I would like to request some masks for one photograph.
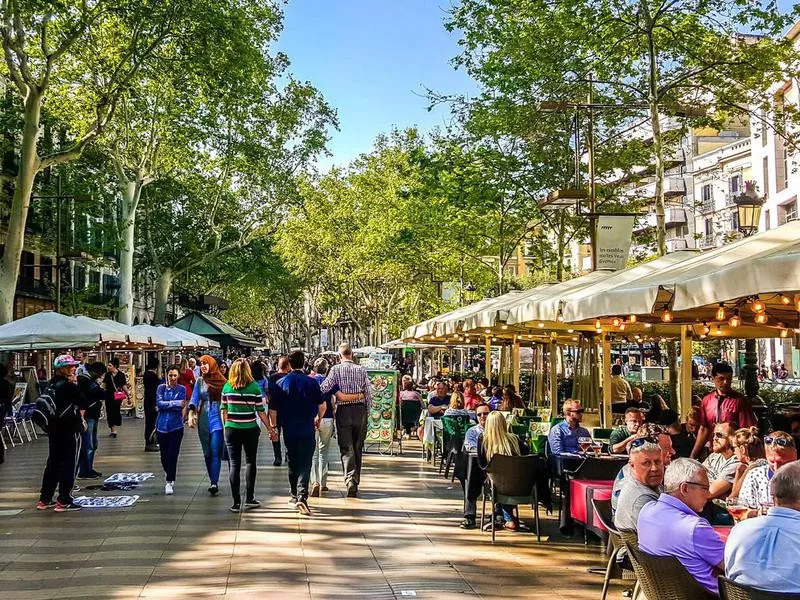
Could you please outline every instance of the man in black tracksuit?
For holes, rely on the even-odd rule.
[[[49,453],[43,476],[39,502],[36,508],[42,510],[55,506],[55,512],[64,512],[80,510],[80,506],[74,503],[71,493],[74,486],[76,471],[76,463],[80,448],[80,435],[84,428],[82,413],[86,402],[77,385],[75,372],[78,362],[71,355],[61,355],[54,360],[55,374],[50,383],[56,410],[56,415],[49,427],[48,437],[49,443]],[[52,500],[56,487],[58,488],[57,502]]]

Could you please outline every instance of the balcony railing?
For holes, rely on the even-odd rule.
[[[703,236],[700,240],[700,248],[711,248],[716,246],[716,235],[711,234]]]

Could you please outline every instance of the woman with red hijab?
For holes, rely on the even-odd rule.
[[[218,484],[224,444],[223,424],[220,412],[221,395],[222,389],[226,382],[226,378],[220,373],[216,360],[208,355],[204,355],[199,358],[201,376],[196,382],[188,408],[189,418],[188,423],[190,428],[197,427],[211,486],[207,489],[211,495],[215,495],[219,492]]]

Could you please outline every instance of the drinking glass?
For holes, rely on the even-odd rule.
[[[726,501],[726,508],[733,519],[735,523],[739,523],[746,515],[749,510],[749,507],[737,497],[729,497]]]
[[[599,457],[601,453],[602,449],[602,442],[594,440],[591,443],[591,448],[595,456],[595,457]]]
[[[591,446],[592,442],[592,437],[579,437],[578,442],[580,449],[584,455],[585,455],[588,450]]]

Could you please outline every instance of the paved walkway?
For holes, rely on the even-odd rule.
[[[332,448],[333,468],[327,498],[311,499],[312,517],[302,517],[289,508],[286,467],[272,467],[272,447],[262,435],[256,493],[264,507],[241,514],[230,513],[227,481],[216,498],[209,497],[199,442],[189,429],[180,458],[175,496],[165,497],[158,453],[142,453],[142,421],[125,418],[119,439],[101,438],[96,468],[104,473],[153,471],[157,476],[139,487],[140,501],[131,509],[98,509],[62,514],[34,510],[47,448],[45,439],[10,451],[0,470],[0,593],[3,600],[65,598],[164,598],[183,597],[266,598],[430,598],[497,597],[586,599],[599,597],[602,578],[585,572],[587,567],[606,564],[599,545],[557,538],[554,518],[543,519],[544,533],[556,536],[537,545],[535,535],[502,532],[493,547],[488,533],[460,530],[461,492],[419,459],[418,446],[406,449],[405,457],[370,455],[365,460],[361,499],[344,499],[340,465]],[[621,587],[615,586],[608,597],[619,598]]]

